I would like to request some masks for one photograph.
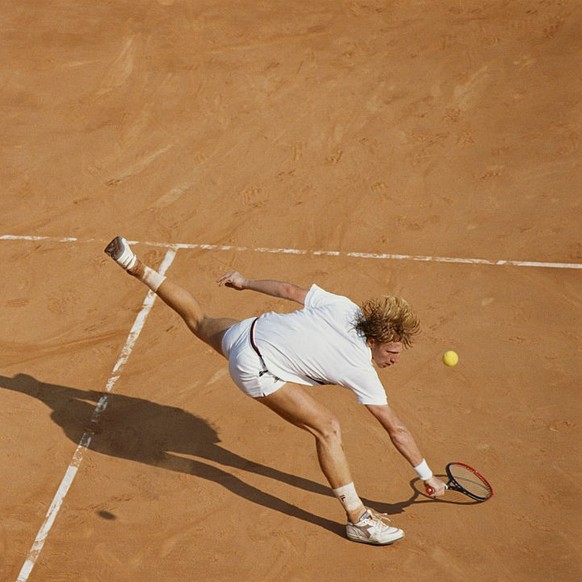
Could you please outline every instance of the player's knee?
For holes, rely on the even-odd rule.
[[[317,438],[325,442],[341,442],[341,429],[339,421],[335,416],[329,416],[322,421],[318,427],[316,438]]]

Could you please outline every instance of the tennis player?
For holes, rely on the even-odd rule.
[[[333,384],[345,387],[353,391],[358,402],[366,407],[385,429],[394,445],[436,497],[444,494],[445,484],[434,476],[410,432],[389,405],[384,388],[374,367],[387,368],[397,363],[403,349],[410,346],[419,329],[418,321],[405,299],[389,296],[364,303],[361,308],[345,297],[330,293],[314,284],[308,289],[280,281],[247,279],[237,272],[227,273],[218,280],[218,284],[240,291],[251,290],[295,302],[304,307],[288,314],[266,313],[259,317],[242,320],[210,317],[203,312],[197,300],[185,289],[141,262],[123,237],[117,236],[104,251],[130,274],[146,285],[182,318],[193,333],[227,359],[232,379],[243,392],[269,408],[289,422],[314,435],[319,464],[335,495],[342,505],[347,517],[346,533],[349,540],[376,545],[389,545],[405,536],[401,529],[389,525],[387,516],[365,507],[357,493],[343,447],[339,423],[334,414],[312,397],[303,386]]]

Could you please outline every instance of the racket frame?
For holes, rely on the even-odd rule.
[[[458,462],[454,462],[448,463],[445,469],[449,480],[445,487],[448,489],[457,491],[476,501],[482,502],[491,498],[494,493],[492,486],[483,475],[482,475],[475,469],[465,463],[456,461]],[[486,496],[479,496],[469,491],[457,482],[451,471],[451,467],[456,465],[460,466],[469,471],[477,477],[488,489],[490,493]]]

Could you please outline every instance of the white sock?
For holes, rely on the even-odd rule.
[[[353,482],[333,490],[334,494],[342,504],[346,512],[354,511],[363,506],[363,504],[357,493]]]
[[[145,265],[144,269],[144,273],[140,280],[148,286],[152,291],[156,292],[160,286],[166,278],[166,277],[160,274],[149,267]]]

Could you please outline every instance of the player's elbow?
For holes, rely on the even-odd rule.
[[[284,299],[285,298],[303,305],[305,301],[307,290],[301,288],[295,285],[290,283],[285,283],[282,289]]]

